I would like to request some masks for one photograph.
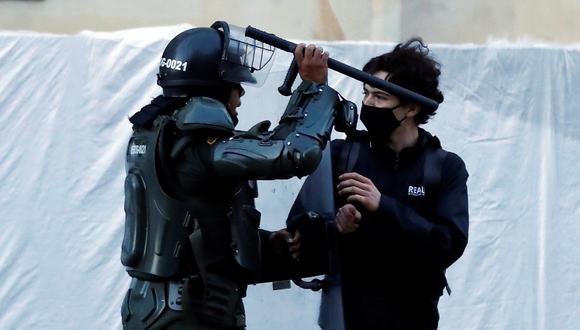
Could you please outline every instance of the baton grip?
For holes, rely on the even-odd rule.
[[[278,88],[279,93],[282,95],[286,96],[290,96],[292,93],[292,87],[296,79],[299,72],[299,69],[297,63],[295,59],[292,59],[292,61],[284,79],[283,84],[279,87]]]

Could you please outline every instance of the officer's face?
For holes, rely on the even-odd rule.
[[[245,93],[245,91],[241,85],[236,85],[231,91],[230,97],[228,101],[228,109],[232,115],[232,116],[237,117],[238,113],[237,112],[237,108],[241,106],[241,98]]]

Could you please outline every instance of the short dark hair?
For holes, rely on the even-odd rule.
[[[373,74],[379,71],[384,71],[388,72],[387,80],[393,83],[432,99],[441,104],[444,99],[443,95],[438,88],[439,83],[438,79],[441,73],[439,63],[429,56],[429,49],[420,38],[415,37],[410,39],[404,43],[399,43],[392,51],[373,58],[363,67],[363,71]],[[425,124],[431,117],[435,115],[435,110],[428,109],[421,107],[419,112],[415,117],[416,124]],[[401,99],[402,104],[409,103],[409,100]]]

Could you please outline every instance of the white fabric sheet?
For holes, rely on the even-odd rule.
[[[105,33],[86,32],[69,36],[3,31],[0,39],[0,329],[120,329],[120,307],[129,279],[119,261],[124,222],[123,202],[124,154],[131,128],[127,118],[161,92],[154,82],[160,55],[170,38],[188,26],[176,26]],[[425,127],[440,138],[445,148],[462,156],[470,173],[469,183],[471,224],[469,244],[463,257],[447,271],[453,294],[440,299],[440,329],[580,329],[580,176],[577,169],[580,159],[580,47],[567,47],[494,44],[485,46],[461,46],[433,45],[433,53],[442,64],[442,86],[446,99],[435,118]],[[315,329],[320,294],[297,289],[273,292],[269,284],[250,286],[246,303],[249,329]],[[288,99],[276,93],[291,57],[279,52],[267,84],[261,89],[248,88],[240,113],[242,129],[266,118],[276,122]],[[257,203],[263,214],[263,228],[279,229],[302,181],[298,180],[259,182],[260,196]],[[322,43],[333,57],[359,68],[371,57],[391,49],[393,44],[353,42]],[[345,96],[360,105],[362,88],[359,82],[332,72],[329,83]]]

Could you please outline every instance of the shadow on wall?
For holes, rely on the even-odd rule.
[[[317,40],[345,40],[345,35],[334,11],[333,10],[329,0],[319,0],[318,3],[319,8],[318,13],[319,13],[315,28],[314,37]]]

